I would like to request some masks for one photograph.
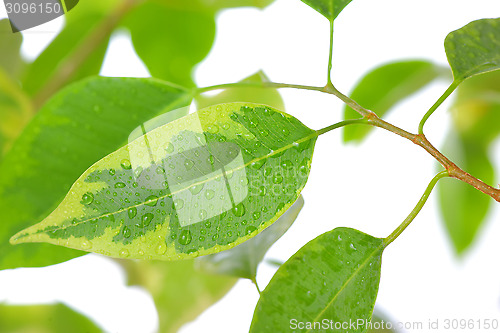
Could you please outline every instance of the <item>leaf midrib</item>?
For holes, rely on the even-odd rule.
[[[88,219],[80,221],[71,225],[70,227],[78,226],[83,223],[86,223],[92,220],[98,219],[123,212],[124,212],[131,208],[135,208],[140,207],[147,204],[147,203],[154,202],[170,197],[176,194],[187,190],[192,187],[214,180],[220,176],[218,175],[192,184],[182,189],[167,194],[148,201],[142,202],[138,204],[129,206],[122,209],[114,212],[92,217]],[[289,149],[293,147],[295,143],[299,143],[307,141],[314,138],[318,136],[318,132],[313,130],[312,129],[312,133],[302,138],[280,148],[264,156],[258,158],[252,159],[248,162],[236,168],[230,169],[233,172],[245,168],[255,162],[260,160],[269,158],[281,152]],[[69,226],[55,226],[57,227],[50,230],[55,231],[64,229]],[[25,237],[29,237],[31,234],[24,234],[19,238],[15,238],[16,241],[21,239]],[[45,233],[45,230],[39,230],[33,234]],[[71,188],[69,192],[71,194]]]

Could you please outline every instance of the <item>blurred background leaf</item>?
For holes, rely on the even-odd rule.
[[[10,23],[8,19],[2,19],[0,22],[0,68],[4,70],[11,78],[16,79],[18,78],[25,64],[20,54],[20,49],[23,38],[21,33],[12,33],[11,27]]]
[[[46,217],[61,201],[73,182],[89,167],[99,159],[126,144],[130,134],[138,126],[147,121],[168,111],[188,105],[192,99],[185,91],[154,79],[110,78],[93,78],[76,83],[64,89],[51,99],[36,115],[13,145],[0,165],[0,254],[0,269],[52,265],[85,254],[84,252],[58,247],[48,244],[29,244],[18,246],[11,246],[8,241],[12,234]],[[172,114],[172,120],[187,113],[187,108]]]
[[[376,68],[367,74],[358,82],[350,95],[350,97],[364,107],[373,111],[380,117],[384,117],[396,104],[429,84],[438,77],[446,75],[442,68],[427,61],[417,60],[412,61],[402,61],[389,63]],[[344,142],[361,142],[372,129],[371,126],[359,125],[361,126],[346,126],[343,130],[343,138]],[[352,119],[359,118],[359,114],[351,108],[345,105],[344,110],[344,119]]]
[[[0,332],[5,333],[66,333],[70,332],[75,333],[98,333],[103,331],[89,319],[63,304],[54,304],[52,305],[0,305]]]
[[[457,91],[451,110],[454,124],[454,128],[448,135],[443,150],[454,162],[466,171],[489,184],[494,184],[495,177],[494,168],[490,160],[490,147],[500,133],[500,72],[496,71],[470,78],[461,84]],[[438,186],[440,207],[446,229],[457,254],[463,254],[473,242],[486,217],[492,202],[490,198],[466,184],[453,179],[444,179]]]
[[[172,261],[174,262],[117,260],[126,270],[128,278],[128,284],[141,286],[150,292],[153,298],[158,312],[160,323],[159,332],[164,333],[177,332],[182,325],[193,320],[206,309],[225,295],[233,286],[238,278],[207,274],[194,269],[194,260]]]

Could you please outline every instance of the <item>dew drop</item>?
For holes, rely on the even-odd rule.
[[[174,148],[173,144],[169,142],[165,147],[165,151],[169,154],[173,153],[174,152]]]
[[[230,128],[230,124],[228,123],[224,123],[223,122],[222,127],[224,130],[228,130]]]
[[[260,132],[261,135],[263,136],[267,136],[269,135],[269,131],[265,130],[267,129],[262,129]]]
[[[203,209],[202,208],[199,212],[199,217],[201,220],[205,220],[207,216],[207,211]]]
[[[119,252],[119,256],[124,258],[129,256],[130,254],[128,250],[127,249],[123,249]]]
[[[86,205],[90,205],[94,200],[94,195],[92,193],[88,192],[82,196],[82,198],[81,203]]]
[[[155,251],[158,255],[162,255],[166,252],[167,248],[166,244],[165,243],[161,243],[156,247]]]
[[[156,206],[158,201],[158,197],[154,195],[147,196],[145,204],[152,207]]]
[[[252,214],[254,215],[252,215],[254,220],[258,220],[260,218],[261,214],[259,211],[257,211]]]
[[[265,186],[260,186],[258,191],[259,196],[265,196],[267,191]]]
[[[241,217],[245,214],[246,210],[244,205],[241,203],[237,204],[239,205],[234,206],[232,210],[235,216],[240,217]]]
[[[207,127],[207,131],[210,133],[214,134],[219,132],[219,127],[217,125],[213,124],[208,126]]]
[[[130,161],[126,159],[123,159],[121,162],[121,167],[126,170],[130,170],[132,167]]]
[[[207,200],[211,200],[215,195],[215,191],[210,189],[209,189],[205,191],[205,197]]]
[[[195,185],[189,188],[189,191],[194,195],[196,195],[200,193],[204,186],[204,184],[197,184],[199,185]]]
[[[142,224],[145,228],[146,227],[150,224],[154,217],[155,216],[151,213],[147,213],[142,216]]]
[[[177,199],[173,201],[173,208],[177,210],[179,210],[183,208],[184,206],[184,201],[181,199]]]
[[[156,172],[158,174],[164,174],[165,172],[165,171],[162,167],[158,166],[160,167],[157,167]]]
[[[117,173],[116,172],[115,169],[110,169],[109,172],[110,175],[113,176]]]
[[[192,238],[191,233],[189,230],[183,230],[180,234],[178,241],[181,245],[187,245],[191,242]]]
[[[260,159],[258,160],[257,160],[251,163],[250,166],[253,169],[259,170],[257,169],[259,169],[265,164],[266,160],[267,159]]]
[[[137,215],[137,209],[136,207],[132,207],[128,209],[128,216],[131,220],[132,219]]]
[[[272,181],[273,181],[274,184],[279,184],[283,182],[283,178],[281,174],[278,174],[274,176]]]
[[[282,161],[281,165],[284,169],[288,170],[289,169],[293,167],[291,166],[293,166],[291,161],[289,160],[284,160],[286,161]]]
[[[184,165],[186,169],[187,170],[191,170],[193,167],[194,166],[194,162],[191,160],[187,159],[184,161]]]
[[[218,239],[219,235],[217,234],[216,234],[212,236],[212,240],[214,241]]]
[[[288,136],[290,133],[288,129],[287,128],[283,128],[282,131],[282,132],[284,136]]]
[[[211,223],[212,222],[209,221],[205,222],[205,226],[206,228],[210,228],[211,227]]]
[[[130,238],[131,236],[131,230],[127,227],[125,226],[122,231],[124,239],[125,238]]]
[[[257,228],[253,226],[248,226],[246,229],[246,234],[248,235],[252,233],[257,230]]]
[[[119,182],[115,183],[114,187],[117,188],[125,188],[126,186],[126,184],[122,182]]]

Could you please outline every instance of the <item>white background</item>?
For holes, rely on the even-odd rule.
[[[284,261],[307,242],[322,233],[339,226],[353,227],[377,237],[385,237],[404,219],[414,206],[438,168],[433,158],[412,143],[383,130],[375,130],[361,146],[341,145],[340,131],[331,132],[318,139],[310,178],[303,193],[306,203],[298,219],[286,235],[273,246],[266,257]],[[495,204],[471,250],[463,258],[457,258],[442,226],[434,192],[428,203],[409,228],[384,253],[377,307],[396,321],[427,323],[429,319],[500,319],[500,269],[497,258],[500,251],[500,208]],[[278,0],[263,11],[249,8],[228,10],[219,15],[216,42],[207,59],[196,68],[195,79],[199,86],[238,81],[262,68],[272,81],[323,86],[325,82],[328,53],[328,21],[298,0]],[[341,14],[335,23],[333,80],[338,89],[347,93],[366,71],[391,60],[410,59],[426,59],[446,66],[443,40],[448,33],[476,19],[500,16],[500,3],[496,0],[426,0],[412,1],[390,0],[354,0]],[[108,332],[155,332],[158,320],[152,299],[141,288],[124,286],[125,278],[119,267],[102,256],[90,255],[44,269],[21,269],[0,272],[0,300],[12,304],[48,303],[62,301],[95,319]],[[249,281],[240,281],[231,292],[192,323],[186,325],[180,332],[246,332],[259,295]],[[312,128],[317,129],[341,120],[342,104],[332,96],[294,90],[282,90],[287,111]],[[101,74],[108,76],[148,76],[147,70],[134,53],[127,32],[123,31],[114,34]],[[386,119],[414,133],[421,117],[450,83],[442,81],[432,85],[421,93],[399,104]],[[22,50],[27,59],[36,57],[64,23],[61,18],[26,32]],[[426,131],[430,140],[439,148],[450,125],[447,102],[427,122]],[[259,269],[258,280],[262,288],[267,284],[275,270],[264,263]],[[496,166],[500,166],[500,145],[498,141],[493,150]],[[2,6],[0,17],[6,16]]]

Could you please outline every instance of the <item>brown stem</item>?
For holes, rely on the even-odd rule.
[[[109,37],[120,21],[139,1],[135,0],[123,0],[116,9],[102,20],[83,41],[73,52],[70,56],[59,65],[55,73],[34,97],[33,103],[37,111],[43,103],[67,83],[78,69],[82,66],[85,61],[99,46],[105,39]]]

